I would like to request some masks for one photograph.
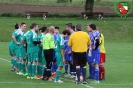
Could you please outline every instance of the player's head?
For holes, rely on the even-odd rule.
[[[38,29],[38,24],[34,23],[32,23],[30,27],[31,29],[36,31],[37,33]]]
[[[39,32],[41,33],[42,32],[42,28],[39,28]]]
[[[66,30],[65,29],[62,33],[63,38],[65,38],[69,36],[71,34],[70,31]]]
[[[75,31],[75,26],[73,26],[73,31]]]
[[[55,27],[54,26],[50,26],[48,30],[49,33],[53,34],[55,29]]]
[[[19,26],[17,22],[14,27],[16,31],[18,28],[19,30]]]
[[[26,28],[26,23],[22,22],[20,25],[20,28],[23,32]]]
[[[81,24],[77,24],[75,27],[75,31],[81,31],[82,29],[82,25]]]
[[[55,27],[54,33],[59,34],[59,28],[60,27],[56,26]]]
[[[47,27],[42,27],[42,33],[46,33],[47,31]]]
[[[88,24],[87,26],[87,30],[89,31],[93,31],[98,29],[97,28],[95,24]]]
[[[74,28],[73,27],[72,23],[67,23],[66,26],[66,30],[70,30],[69,31]]]

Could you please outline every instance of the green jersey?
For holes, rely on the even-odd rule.
[[[43,40],[43,37],[46,36],[42,33],[41,32],[38,36],[38,41]],[[41,44],[40,42],[39,47],[42,47],[42,43]]]
[[[14,48],[15,43],[12,39],[9,44],[9,46],[12,46]],[[12,34],[13,35],[17,30],[14,30]]]
[[[48,33],[44,36],[43,41],[43,49],[54,49],[55,47],[54,40],[53,36],[49,33]]]
[[[64,49],[64,40],[62,36],[60,34],[57,38],[55,50],[56,52],[60,52],[61,49]]]
[[[28,54],[29,53],[38,52],[38,48],[37,45],[33,44],[33,41],[37,41],[37,33],[36,35],[35,31],[31,30],[32,31],[29,31],[26,35],[27,49]]]
[[[22,30],[20,29],[16,30],[13,34],[13,36],[15,36],[17,42],[21,43],[21,38],[23,34]],[[21,47],[21,45],[19,45],[14,42],[15,46],[15,48]]]

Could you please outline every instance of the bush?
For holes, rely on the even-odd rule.
[[[25,17],[25,15],[21,13],[15,13],[9,12],[5,12],[1,14],[0,15],[2,17]]]
[[[63,3],[68,2],[68,0],[57,0],[57,3]]]

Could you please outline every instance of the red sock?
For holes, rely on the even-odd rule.
[[[103,65],[100,65],[99,68],[100,72],[99,70],[99,79],[105,79],[105,69]]]

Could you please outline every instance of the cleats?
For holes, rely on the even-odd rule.
[[[85,80],[83,83],[84,84],[88,84]]]
[[[56,83],[63,83],[63,81],[59,80],[57,81],[54,82]]]
[[[29,74],[25,73],[25,75],[23,72],[23,76],[27,76]]]
[[[100,82],[101,81],[96,81],[96,80],[91,83],[93,84],[99,84]]]
[[[27,76],[27,79],[31,79],[31,77],[29,76]]]
[[[41,79],[36,77],[36,76],[30,78],[33,79]]]
[[[75,81],[75,84],[79,84],[81,83],[77,81],[76,83]]]
[[[17,72],[18,75],[23,75],[23,73],[21,72]]]

